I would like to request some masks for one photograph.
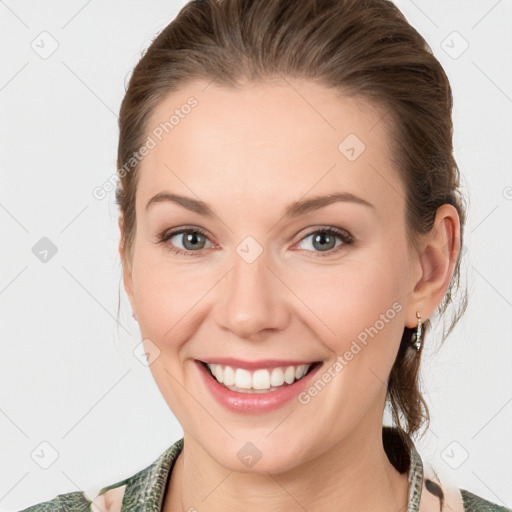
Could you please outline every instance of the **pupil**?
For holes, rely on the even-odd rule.
[[[319,234],[315,237],[315,242],[322,240],[322,242],[320,242],[320,248],[324,248],[325,250],[325,238],[331,238],[331,242],[332,242],[332,238],[331,235],[323,233]]]
[[[197,243],[197,239],[198,237],[196,233],[188,233],[186,236],[186,243],[190,243],[195,244]],[[196,245],[191,245],[192,250],[195,246]],[[201,236],[200,234],[199,236]]]

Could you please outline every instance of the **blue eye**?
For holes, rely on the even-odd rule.
[[[343,246],[352,244],[354,240],[350,234],[344,230],[333,227],[329,227],[327,228],[317,229],[304,236],[301,240],[302,242],[310,237],[313,237],[311,245],[315,249],[320,248],[320,251],[312,251],[312,255],[315,257],[320,257],[329,256],[342,250]],[[336,238],[342,241],[337,245],[332,245],[336,243]]]
[[[171,252],[179,255],[190,256],[201,256],[205,248],[206,241],[210,241],[205,231],[199,228],[191,228],[181,228],[174,230],[164,232],[158,237],[158,242],[166,245]],[[313,236],[312,244],[313,250],[308,251],[315,257],[326,257],[336,253],[354,242],[353,238],[347,231],[330,226],[328,227],[316,229],[303,236],[299,243]],[[184,249],[175,246],[175,244],[170,242],[173,237],[180,237]],[[342,241],[336,245],[336,238]]]
[[[181,229],[164,233],[159,238],[159,243],[165,243],[169,241],[174,237],[181,236],[181,242],[187,250],[185,250],[178,248],[172,243],[167,244],[170,251],[178,255],[197,256],[200,254],[193,254],[202,251],[204,247],[204,243],[201,243],[201,239],[207,239],[207,235],[203,230],[196,228],[185,229],[181,228]]]

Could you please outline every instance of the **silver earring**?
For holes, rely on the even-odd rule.
[[[132,314],[132,318],[136,321],[137,321],[137,318],[135,314],[133,312]]]
[[[422,324],[422,322],[421,317],[419,312],[417,312],[416,315],[418,319],[418,323],[416,331],[413,334],[411,339],[412,345],[416,350],[417,351],[419,351],[421,347]]]

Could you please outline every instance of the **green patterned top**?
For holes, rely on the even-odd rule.
[[[102,488],[95,499],[94,503],[108,496],[107,492],[125,486],[124,491],[116,494],[117,498],[107,500],[108,507],[105,511],[105,503],[101,502],[102,507],[91,507],[92,502],[80,491],[61,494],[49,501],[31,506],[19,512],[95,512],[99,510],[103,512],[161,512],[165,495],[173,466],[184,445],[184,439],[181,438],[160,455],[157,460],[137,473],[114,484]],[[408,471],[409,488],[407,512],[419,512],[420,499],[431,500],[439,500],[439,511],[447,509],[453,512],[512,512],[512,510],[488,501],[464,489],[456,489],[456,501],[450,502],[451,498],[436,477],[429,478],[425,476],[422,460],[410,438],[400,428],[383,426],[383,442],[385,450],[391,462],[401,474]]]

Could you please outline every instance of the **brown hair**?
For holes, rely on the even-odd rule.
[[[246,81],[282,77],[304,78],[364,99],[379,107],[392,138],[394,162],[404,182],[406,191],[407,231],[412,248],[417,242],[418,235],[428,233],[432,228],[437,208],[447,202],[458,210],[461,226],[461,248],[465,213],[464,199],[459,193],[459,172],[452,153],[452,95],[448,78],[426,42],[392,2],[383,0],[195,0],[186,4],[175,19],[156,37],[134,69],[120,109],[118,159],[119,183],[115,196],[123,217],[122,241],[126,249],[123,265],[129,265],[136,227],[135,202],[139,164],[136,160],[126,173],[126,163],[144,143],[149,117],[164,96],[196,78],[234,87]],[[387,399],[391,404],[393,421],[411,436],[431,420],[428,407],[420,392],[419,378],[420,356],[411,346],[412,329],[405,328],[397,357],[389,377]],[[459,286],[461,250],[449,288],[438,310],[443,315],[453,301],[452,294]],[[443,333],[443,341],[466,309],[467,291],[458,309],[453,308],[451,324]],[[429,319],[424,326],[424,334],[431,329]]]

